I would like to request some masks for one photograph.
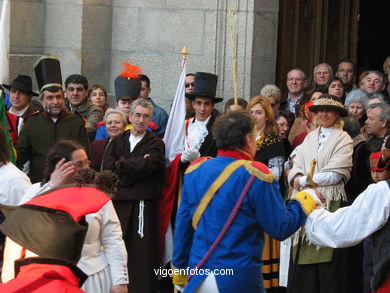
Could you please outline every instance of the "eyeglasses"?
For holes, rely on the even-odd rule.
[[[151,119],[151,116],[147,114],[135,113],[134,112],[134,116],[138,119],[142,118],[141,117],[146,120],[149,119]]]
[[[186,82],[185,85],[186,89],[187,88],[191,86],[194,87],[194,82],[188,83],[190,82]]]

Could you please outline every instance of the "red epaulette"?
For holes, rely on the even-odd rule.
[[[259,179],[270,183],[274,180],[274,176],[267,166],[264,164],[260,162],[256,161],[249,161],[244,165],[247,171],[252,175],[254,175]]]
[[[152,130],[157,130],[158,128],[158,126],[152,121],[150,121],[149,125],[148,123],[148,128]]]

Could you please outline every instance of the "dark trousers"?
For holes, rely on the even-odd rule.
[[[157,211],[155,201],[152,200],[144,201],[144,224],[143,231],[144,235],[143,239],[138,233],[139,225],[139,205],[140,201],[115,201],[114,199],[113,203],[122,227],[124,241],[127,249],[128,257],[129,285],[129,292],[144,293],[151,293],[158,292],[157,277],[154,270],[158,267],[157,246]]]
[[[296,265],[290,262],[289,278],[287,290],[287,293],[349,293],[355,291],[351,291],[351,287],[348,270],[350,267],[349,265],[350,255],[347,249],[334,249],[333,261],[326,263],[300,265]],[[360,280],[355,278],[355,282],[361,281],[361,275]]]

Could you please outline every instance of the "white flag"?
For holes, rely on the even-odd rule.
[[[6,79],[8,75],[8,70],[9,66],[8,61],[7,50],[9,26],[9,17],[10,11],[9,2],[8,0],[4,0],[3,2],[3,6],[1,11],[0,28],[0,83],[2,83],[6,82]]]
[[[165,133],[164,140],[166,150],[165,157],[168,165],[172,161],[173,161],[176,156],[184,151],[185,141],[185,118],[186,114],[185,99],[185,90],[186,68],[186,60],[183,60],[181,73],[179,81],[174,100],[173,101]]]

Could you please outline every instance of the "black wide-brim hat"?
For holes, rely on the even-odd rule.
[[[210,98],[214,103],[222,102],[223,98],[216,97],[216,91],[218,79],[218,76],[214,74],[202,72],[197,72],[195,75],[194,89],[194,93],[188,93],[187,92],[186,97],[193,101],[196,97]]]
[[[4,87],[9,90],[12,88],[18,89],[26,92],[34,96],[38,96],[38,94],[33,91],[32,90],[32,80],[30,76],[25,75],[21,75],[19,74],[12,82],[11,84],[7,85],[8,84],[3,84]]]
[[[341,101],[337,96],[328,94],[323,94],[325,95],[320,95],[318,99],[314,101],[314,105],[310,106],[309,109],[311,112],[316,113],[321,110],[330,110],[334,111],[339,112],[341,117],[345,117],[348,116],[348,112],[346,108],[342,105]]]

